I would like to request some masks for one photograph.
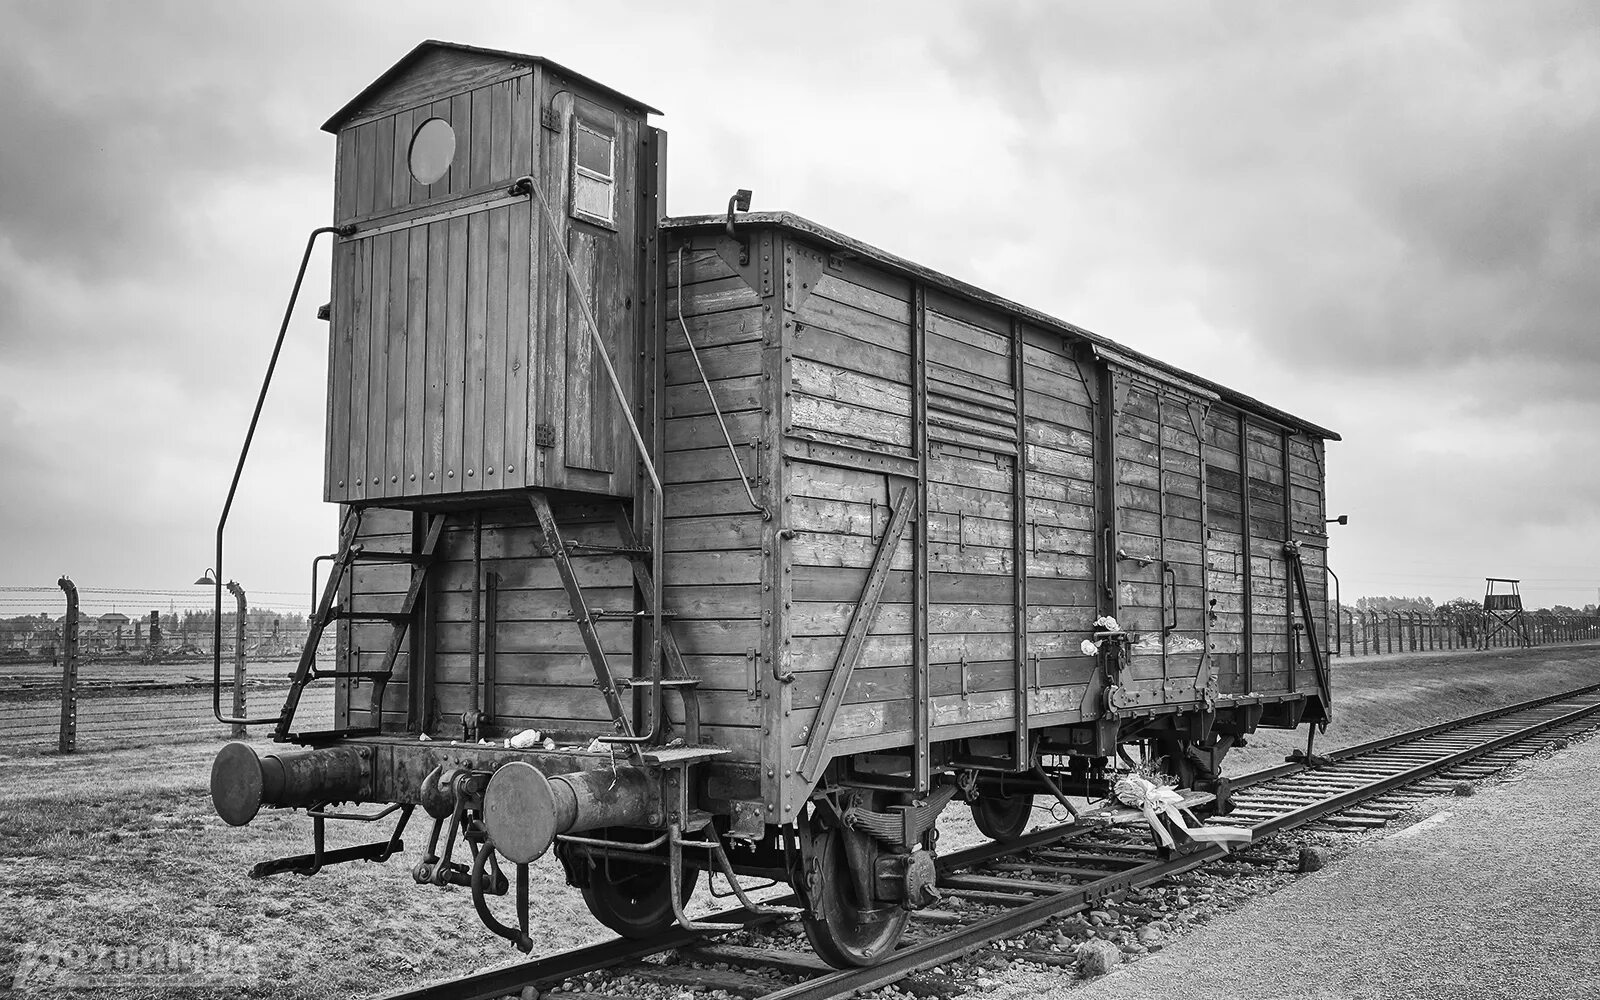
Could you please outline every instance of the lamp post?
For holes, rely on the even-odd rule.
[[[235,719],[245,718],[245,637],[247,602],[245,591],[236,581],[230,580],[225,586],[236,600],[236,619],[232,714]],[[205,574],[195,581],[195,585],[218,587],[219,583],[209,567]],[[231,732],[234,737],[242,737],[247,734],[244,725],[239,723],[233,723]],[[220,637],[220,621],[217,626],[216,634]]]

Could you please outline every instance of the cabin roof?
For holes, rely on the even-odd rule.
[[[1205,390],[1233,406],[1328,440],[1342,440],[1339,434],[1249,396],[1119,344],[1100,335],[837,232],[799,216],[782,211],[741,213],[734,216],[735,227],[774,226],[873,262],[900,275],[940,287],[974,301],[1000,309],[1033,324],[1086,341],[1098,355],[1136,369],[1146,369]],[[660,223],[663,229],[691,230],[706,228],[723,229],[727,220],[725,214],[666,218]]]
[[[343,124],[365,107],[371,98],[385,89],[410,66],[428,52],[440,49],[471,53],[529,66],[540,65],[649,113],[659,115],[663,112],[593,79],[552,61],[535,55],[429,39],[420,43],[342,107],[321,126],[325,132],[336,133]]]

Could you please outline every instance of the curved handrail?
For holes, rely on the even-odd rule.
[[[316,240],[323,234],[348,235],[354,232],[353,227],[323,226],[310,231],[299,267],[249,425],[217,525],[215,543],[214,584],[213,715],[219,722],[232,725],[253,725],[276,724],[281,721],[282,713],[272,717],[227,717],[222,714],[221,699],[222,671],[222,591],[224,586],[223,545],[226,525],[286,334]]]

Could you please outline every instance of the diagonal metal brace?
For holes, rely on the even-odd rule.
[[[873,625],[895,551],[902,538],[915,506],[912,487],[904,487],[897,498],[893,513],[875,554],[871,568],[834,665],[827,687],[813,723],[799,771],[807,781],[814,781],[825,756],[825,749],[836,714],[843,701],[850,677],[860,660],[864,645]]]
[[[1284,543],[1283,550],[1290,569],[1302,616],[1306,624],[1305,632],[1311,653],[1324,715],[1322,726],[1325,731],[1332,704],[1330,680],[1310,602],[1299,543],[1292,540]]]

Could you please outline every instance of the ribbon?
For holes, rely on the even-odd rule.
[[[1159,785],[1139,775],[1129,775],[1118,780],[1114,789],[1118,800],[1131,807],[1139,809],[1164,848],[1174,847],[1174,840],[1162,819],[1168,819],[1191,840],[1218,843],[1230,848],[1234,843],[1249,843],[1253,833],[1247,828],[1223,826],[1204,826],[1190,813],[1187,817],[1194,825],[1185,822],[1185,813],[1181,807],[1183,796],[1168,785]]]

